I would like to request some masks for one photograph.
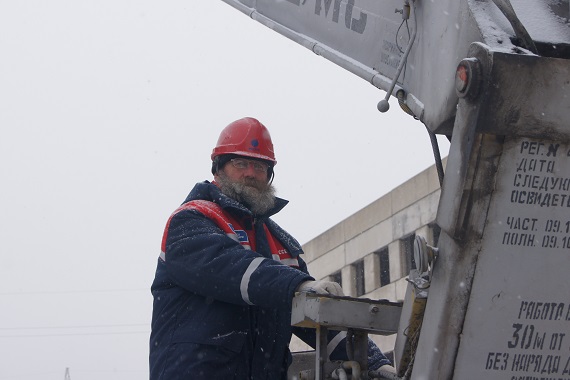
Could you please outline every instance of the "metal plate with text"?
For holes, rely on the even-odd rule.
[[[482,251],[479,256],[454,374],[455,379],[472,379],[476,375],[489,380],[498,379],[511,380],[570,379],[570,144],[518,138],[505,143],[483,239]]]

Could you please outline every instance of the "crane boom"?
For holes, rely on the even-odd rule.
[[[396,96],[401,90],[399,97],[413,115],[421,120],[432,132],[451,136],[457,99],[453,74],[458,63],[465,56],[472,42],[481,42],[496,50],[533,54],[523,47],[511,23],[524,25],[542,52],[551,56],[569,51],[570,29],[567,22],[569,11],[567,2],[547,0],[512,0],[512,11],[505,15],[500,11],[508,8],[509,0],[440,0],[436,1],[398,0],[222,0],[250,17],[362,78],[382,90],[389,91],[393,84],[394,88],[390,95]],[[409,45],[411,51],[405,62],[401,61]],[[412,36],[416,31],[418,36],[411,46]],[[398,65],[402,62],[403,70],[398,72]]]

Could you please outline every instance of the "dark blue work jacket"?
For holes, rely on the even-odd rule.
[[[315,331],[291,326],[291,301],[299,284],[304,281],[313,280],[300,256],[302,249],[296,240],[269,218],[284,207],[288,201],[277,199],[273,210],[261,217],[254,217],[246,207],[221,193],[216,185],[206,181],[196,185],[183,204],[168,221],[163,240],[162,251],[151,290],[154,298],[150,350],[150,380],[230,379],[243,380],[274,380],[285,379],[291,358],[288,346],[292,332],[314,347]],[[377,365],[390,363],[373,343],[369,350]],[[338,349],[333,350],[332,359],[346,359],[344,340],[336,337]],[[296,262],[295,266],[286,265],[276,257],[275,244],[287,251],[288,261]],[[230,229],[220,225],[220,220],[230,220]],[[206,205],[213,201],[213,207],[200,208],[193,205]],[[248,249],[248,245],[254,246],[256,250]],[[338,333],[331,331],[331,338]],[[254,241],[244,241],[253,237]],[[192,202],[199,200],[210,202]]]

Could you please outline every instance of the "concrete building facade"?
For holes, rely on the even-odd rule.
[[[434,224],[441,192],[436,168],[433,166],[420,173],[369,205],[305,244],[303,248],[310,273],[317,279],[326,279],[341,283],[345,295],[376,300],[403,301],[407,285],[406,278],[410,269],[414,268],[413,249],[415,236],[419,235],[425,238],[430,245],[436,245],[440,229]],[[390,352],[394,349],[395,335],[385,337],[370,335],[384,352]],[[293,336],[291,351],[303,351],[312,349]]]

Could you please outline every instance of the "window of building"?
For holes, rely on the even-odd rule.
[[[412,269],[417,269],[414,257],[414,253],[413,251],[415,239],[415,234],[412,234],[402,239],[401,240],[401,245],[406,264],[405,271],[406,275]]]
[[[331,281],[339,283],[341,286],[342,288],[342,276],[340,271],[338,271],[330,275],[331,279]]]
[[[381,287],[390,284],[390,267],[389,252],[387,247],[375,253],[378,255],[379,260],[380,282]]]
[[[356,297],[359,297],[365,294],[365,279],[364,262],[365,261],[361,260],[357,262],[356,261],[353,265],[355,274],[355,281]]]

